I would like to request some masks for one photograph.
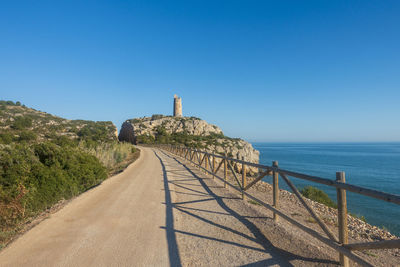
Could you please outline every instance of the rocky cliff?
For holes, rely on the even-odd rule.
[[[203,120],[193,117],[176,117],[157,115],[153,115],[152,117],[148,117],[132,119],[125,121],[122,125],[119,136],[119,140],[139,144],[153,144],[157,143],[170,144],[181,144],[189,147],[196,148],[223,155],[225,152],[230,157],[242,159],[255,163],[259,163],[259,151],[255,150],[250,143],[238,138],[231,138],[224,135],[221,129],[217,126],[210,124]],[[249,174],[255,174],[258,170],[254,168],[249,168]],[[240,172],[240,164],[234,168]]]

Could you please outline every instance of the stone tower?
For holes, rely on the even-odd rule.
[[[174,103],[173,116],[176,117],[182,117],[182,99],[176,95],[174,95]]]

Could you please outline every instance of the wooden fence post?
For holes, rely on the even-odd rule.
[[[207,173],[208,167],[208,155],[206,154],[207,152],[204,153],[204,158],[203,158],[205,162],[205,171],[204,172],[207,177],[208,173],[208,171]]]
[[[339,242],[342,244],[348,244],[348,238],[347,215],[347,209],[346,190],[337,188],[337,194],[338,216],[338,222],[339,238]],[[343,266],[349,267],[349,259],[345,256],[343,254],[339,253],[340,263]],[[343,172],[336,172],[336,181],[338,182],[345,183],[345,173]]]
[[[227,180],[227,154],[225,151],[224,156],[224,188],[228,187],[227,186],[226,182]]]
[[[191,162],[192,160],[192,164],[195,168],[196,167],[195,162],[196,149],[195,151],[193,148],[192,158]]]
[[[194,167],[198,167],[197,166],[196,164],[200,163],[198,161],[198,154],[197,149],[194,149],[193,159],[193,163]]]
[[[197,157],[198,163],[197,161],[199,171],[201,172],[201,163],[200,165],[201,161],[201,151],[197,149],[196,152],[197,150]]]
[[[246,200],[246,196],[244,194],[244,189],[247,185],[246,167],[246,166],[243,162],[242,164],[242,199],[245,200]],[[244,161],[244,157],[242,155],[242,161]]]
[[[215,156],[212,157],[213,159],[212,163],[213,161],[212,165],[213,165],[212,169],[214,174],[213,176],[213,180],[214,178],[215,174],[216,176],[216,167],[215,162],[216,164],[215,157]]]
[[[279,206],[279,188],[278,181],[279,173],[275,171],[273,171],[273,205],[277,210]],[[273,213],[273,218],[276,223],[278,220],[278,215],[275,213]],[[273,161],[273,167],[278,168],[278,161]]]

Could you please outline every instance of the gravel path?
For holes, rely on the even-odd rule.
[[[0,266],[248,266],[284,266],[337,265],[336,256],[311,240],[307,240],[295,230],[281,223],[275,224],[268,212],[259,212],[255,206],[242,200],[208,176],[185,163],[181,159],[156,149],[142,148],[141,157],[122,173],[107,180],[97,187],[85,193],[73,200],[63,208],[16,240],[0,253]]]
[[[322,266],[337,265],[336,254],[322,247],[316,242],[309,242],[292,227],[286,230],[287,225],[275,224],[272,219],[272,214],[258,212],[251,204],[240,199],[237,194],[232,193],[210,177],[183,161],[183,159],[158,150],[156,154],[163,166],[164,178],[168,182],[164,189],[172,195],[172,200],[166,202],[167,209],[174,215],[174,228],[166,229],[171,235],[175,234],[175,240],[169,243],[178,245],[181,264],[185,266],[309,266]]]

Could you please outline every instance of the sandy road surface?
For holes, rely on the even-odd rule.
[[[72,201],[65,207],[32,229],[9,246],[0,253],[0,266],[161,266],[167,266],[169,262],[167,243],[165,231],[161,226],[165,226],[166,219],[165,206],[161,203],[165,202],[163,187],[163,176],[161,164],[150,149],[142,149],[140,158],[130,166],[122,173],[105,181],[99,186],[83,194]]]
[[[312,246],[277,227],[267,215],[258,213],[246,203],[210,178],[176,157],[156,149],[142,148],[141,157],[121,174],[107,180],[101,185],[76,198],[65,207],[15,241],[0,253],[0,266],[272,266],[286,266],[335,265],[336,261],[326,256],[316,247]]]

